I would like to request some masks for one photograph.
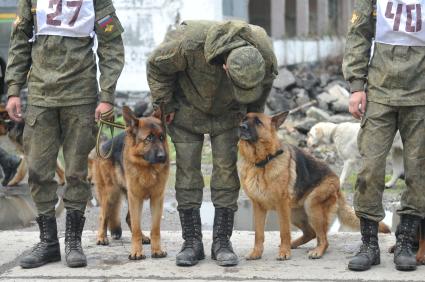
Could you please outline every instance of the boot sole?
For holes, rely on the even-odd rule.
[[[23,262],[20,263],[20,266],[25,269],[27,269],[36,268],[44,265],[50,263],[57,262],[61,260],[61,259],[60,255],[59,257],[51,258],[45,261],[39,263],[33,264],[35,263],[29,264],[27,264]]]
[[[417,268],[416,264],[415,266],[411,265],[396,265],[396,269],[400,271],[412,271],[417,269]]]
[[[359,265],[350,263],[348,265],[348,269],[354,271],[365,271],[370,269],[372,267],[370,266],[379,265],[380,263],[380,259],[379,259],[375,261],[369,266],[365,267],[363,265]]]
[[[68,263],[67,261],[67,266],[71,268],[74,268],[83,267],[87,266],[87,262],[80,263],[82,262],[74,263]]]
[[[205,256],[200,256],[202,257],[198,257],[196,261],[182,260],[176,260],[176,265],[179,266],[192,266],[196,265],[199,261],[205,259]]]
[[[227,266],[234,266],[238,265],[239,261],[238,259],[232,260],[221,261],[217,260],[216,256],[213,253],[211,256],[212,261],[213,260],[215,260],[217,265],[226,267]]]

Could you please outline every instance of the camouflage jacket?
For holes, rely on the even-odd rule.
[[[175,30],[168,33],[164,41],[153,53],[148,60],[147,69],[148,81],[151,91],[154,104],[165,103],[165,112],[173,112],[183,105],[196,108],[200,112],[216,116],[230,111],[239,112],[244,112],[248,111],[259,112],[264,110],[264,105],[277,73],[277,63],[270,39],[262,28],[237,21],[222,22],[204,21],[189,21],[184,23]],[[214,63],[214,60],[234,49],[249,44],[255,46],[263,56],[266,64],[266,73],[263,83],[263,96],[257,101],[248,105],[241,105],[233,98],[231,82],[223,68],[224,61]],[[206,36],[213,39],[211,45],[205,49]],[[215,29],[214,34],[209,34],[210,28],[221,24],[221,28]]]
[[[17,18],[13,26],[6,73],[6,80],[8,87],[8,96],[18,96],[22,87],[28,82],[28,104],[45,107],[67,106],[94,103],[98,100],[97,68],[95,55],[93,51],[94,38],[88,37],[68,37],[49,35],[37,35],[33,41],[35,27],[37,0],[19,0],[18,5]],[[100,88],[100,101],[113,103],[116,84],[124,65],[124,49],[121,36],[123,29],[117,17],[111,0],[94,0],[95,20],[94,30],[98,40],[97,54],[99,58],[98,64],[100,72],[99,84]],[[104,19],[108,19],[108,26],[101,25]]]
[[[406,106],[425,105],[425,80],[422,75],[425,70],[425,47],[421,46],[406,46],[392,45],[374,42],[376,23],[376,0],[356,0],[350,28],[347,37],[346,49],[343,62],[343,71],[346,80],[350,82],[351,88],[351,92],[367,90],[367,100],[375,102],[395,106]],[[373,48],[373,56],[371,51]]]

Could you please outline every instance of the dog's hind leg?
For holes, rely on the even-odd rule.
[[[307,198],[305,204],[306,212],[309,218],[309,222],[316,234],[317,242],[317,247],[307,253],[310,259],[318,259],[322,257],[329,245],[327,238],[327,234],[329,226],[330,215],[336,211],[336,205],[337,197],[336,186],[325,180],[320,186],[313,190],[313,191]]]
[[[391,154],[392,162],[392,169],[393,171],[391,180],[384,184],[386,188],[391,188],[395,185],[397,181],[404,173],[403,151],[401,148],[392,148]]]
[[[253,201],[252,203],[253,205],[254,222],[255,232],[255,242],[253,250],[246,257],[247,260],[253,260],[260,259],[262,255],[264,247],[263,248],[264,240],[264,233],[265,223],[267,212],[266,210],[262,208],[259,204]]]
[[[419,244],[419,248],[416,255],[416,259],[419,264],[425,264],[425,219],[422,219],[421,223],[419,227],[418,234]]]
[[[150,205],[152,217],[151,234],[151,250],[152,258],[162,258],[167,256],[167,253],[161,249],[160,236],[160,226],[163,209],[163,202],[164,200],[162,195],[158,197],[151,197],[150,201]]]
[[[299,208],[295,209],[292,209],[291,213],[292,223],[294,225],[300,229],[303,233],[300,237],[291,242],[291,248],[294,249],[310,241],[316,237],[315,231],[314,230],[310,225],[308,222],[308,217],[304,210],[304,208]]]
[[[353,165],[354,161],[350,159],[346,160],[345,159],[342,171],[339,180],[340,178],[340,187],[343,188],[346,178],[347,180],[348,174],[348,173]]]

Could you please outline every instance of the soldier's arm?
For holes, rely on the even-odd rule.
[[[351,92],[364,91],[366,82],[367,82],[368,68],[375,27],[374,10],[373,6],[375,1],[367,0],[356,0],[350,27],[348,31],[345,54],[343,60],[343,71],[345,79],[350,83]]]
[[[8,97],[13,96],[19,97],[21,88],[27,83],[27,76],[32,63],[31,56],[32,43],[29,42],[33,35],[34,24],[33,23],[33,17],[31,11],[31,1],[27,0],[19,0],[17,10],[17,17],[12,27],[10,44],[5,80],[8,86]]]
[[[125,60],[123,43],[121,34],[124,32],[123,28],[115,12],[115,9],[111,0],[97,0],[96,5],[96,14],[95,31],[97,36],[98,42],[97,54],[99,58],[99,64],[100,76],[99,80],[100,90],[100,102],[114,103],[115,91],[118,79],[123,69]]]
[[[172,40],[170,41],[166,41],[156,48],[149,58],[147,65],[147,77],[151,93],[154,106],[157,107],[162,104],[164,105],[163,109],[165,115],[174,112],[178,109],[174,95],[177,85],[177,73],[186,69],[186,60],[181,49],[181,44],[179,40]]]

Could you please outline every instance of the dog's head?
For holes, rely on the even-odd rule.
[[[168,145],[164,128],[159,118],[161,114],[160,112],[156,111],[153,116],[142,118],[137,118],[129,107],[123,107],[123,115],[126,125],[126,131],[129,136],[132,137],[133,142],[130,150],[133,157],[141,158],[150,164],[164,164],[168,162]]]
[[[19,146],[23,146],[23,135],[25,124],[25,122],[19,122],[9,121],[7,124],[8,136],[11,141],[16,145]]]
[[[271,141],[276,137],[276,133],[277,129],[281,126],[286,119],[289,112],[283,112],[273,116],[269,116],[261,113],[248,113],[243,119],[240,124],[239,129],[239,134],[240,140],[245,141],[249,143],[254,144],[258,142]]]
[[[322,123],[318,123],[311,128],[307,135],[307,146],[310,147],[315,147],[322,143],[324,138],[324,132],[322,127]]]

